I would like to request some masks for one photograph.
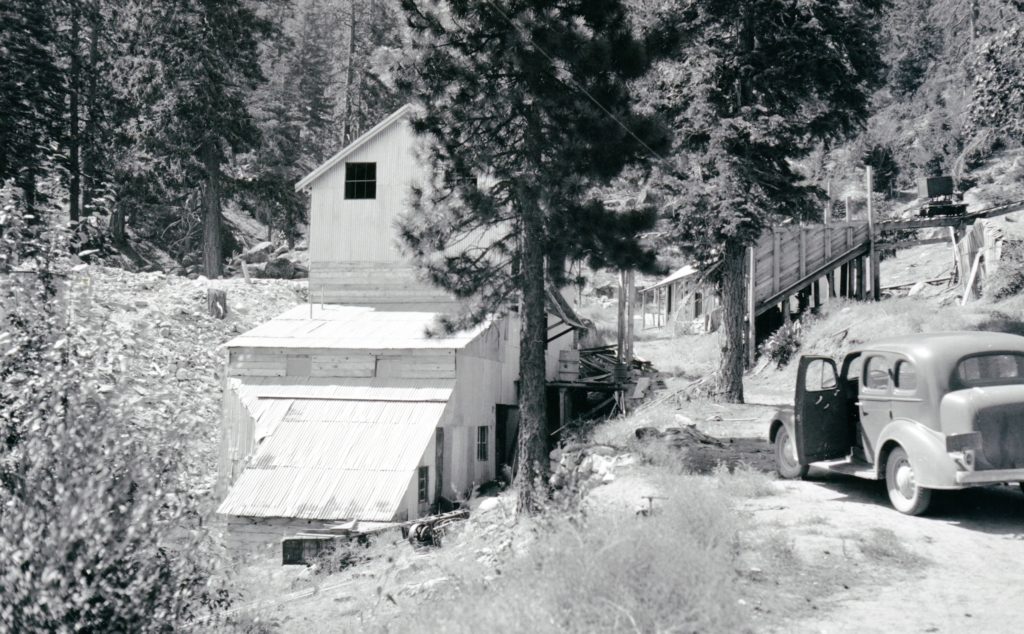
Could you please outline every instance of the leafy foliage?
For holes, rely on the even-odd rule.
[[[66,231],[26,222],[9,189],[0,190],[0,292],[3,298],[0,319],[0,509],[0,630],[26,632],[79,631],[175,631],[202,610],[224,605],[227,597],[209,583],[212,557],[198,523],[197,501],[180,480],[181,447],[186,431],[140,425],[117,387],[98,389],[97,363],[103,361],[105,347],[90,319],[88,306],[74,301],[76,273],[69,255]]]

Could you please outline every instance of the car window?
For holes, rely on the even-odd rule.
[[[886,358],[878,356],[868,358],[865,363],[863,377],[863,383],[865,387],[869,389],[886,390],[889,386],[889,365]]]
[[[914,365],[908,361],[902,360],[897,362],[894,373],[895,379],[895,388],[902,390],[906,390],[911,391],[916,389],[917,385],[916,369]]]
[[[960,360],[956,368],[955,379],[962,387],[969,387],[977,385],[1007,384],[1024,382],[1024,354],[1011,353],[973,355]]]
[[[835,389],[837,385],[837,376],[835,367],[832,362],[821,359],[814,359],[808,363],[805,379],[805,391],[810,392],[817,392]]]

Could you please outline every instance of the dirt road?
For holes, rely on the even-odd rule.
[[[880,632],[960,632],[1011,633],[1024,631],[1024,494],[1016,487],[1003,486],[937,494],[936,507],[927,517],[911,517],[899,514],[890,507],[882,484],[813,471],[808,481],[786,481],[778,483],[781,495],[752,500],[746,505],[760,523],[777,524],[792,538],[795,552],[802,562],[834,573],[833,585],[816,596],[813,588],[806,592],[807,609],[770,629],[779,632],[851,633]],[[859,578],[848,589],[842,588],[843,578]]]

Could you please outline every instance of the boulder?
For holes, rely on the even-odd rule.
[[[273,242],[265,241],[255,245],[241,254],[240,259],[248,264],[266,262],[270,259],[270,255],[273,250]]]
[[[309,277],[309,269],[306,265],[299,262],[293,262],[294,267],[294,271],[292,279],[305,279]]]
[[[279,257],[267,262],[264,271],[264,277],[270,278],[289,279],[293,279],[295,272],[295,264],[289,259],[283,257]]]

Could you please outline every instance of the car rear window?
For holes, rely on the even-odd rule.
[[[970,356],[960,360],[957,366],[955,376],[956,382],[965,387],[984,385],[1011,384],[1024,382],[1024,354],[1012,353],[996,353]]]

